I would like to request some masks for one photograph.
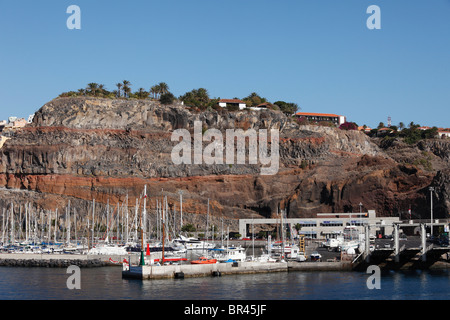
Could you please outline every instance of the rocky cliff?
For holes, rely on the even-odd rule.
[[[150,208],[166,194],[171,204],[178,206],[178,190],[183,190],[183,210],[187,218],[198,223],[205,217],[207,199],[210,199],[210,214],[218,218],[233,219],[247,217],[275,216],[278,208],[286,208],[289,217],[309,217],[321,212],[359,212],[361,201],[364,210],[373,209],[380,215],[398,215],[412,209],[415,215],[427,217],[429,210],[427,189],[432,184],[437,186],[435,217],[449,216],[449,157],[450,143],[445,140],[423,141],[413,147],[398,141],[373,140],[360,132],[313,126],[299,126],[280,112],[268,110],[228,112],[224,110],[210,110],[203,112],[194,112],[180,104],[165,106],[153,101],[133,100],[116,100],[78,97],[53,99],[37,111],[32,124],[11,134],[0,150],[0,205],[6,208],[11,201],[18,204],[31,201],[35,207],[51,210],[65,206],[69,198],[83,212],[87,212],[91,200],[95,199],[100,206],[107,203],[122,203],[128,197],[131,208],[147,184]],[[261,175],[261,166],[257,164],[174,164],[171,157],[172,150],[179,142],[171,139],[174,130],[182,128],[193,134],[196,121],[201,121],[203,133],[210,129],[216,129],[226,135],[226,129],[261,130],[279,129],[279,169],[276,175]],[[272,143],[270,139],[259,143],[267,142],[269,150]]]

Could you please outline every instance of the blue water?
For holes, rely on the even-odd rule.
[[[381,289],[370,289],[366,286],[370,274],[358,272],[299,272],[195,278],[160,280],[133,280],[121,279],[121,267],[109,267],[81,269],[81,289],[68,289],[66,282],[71,275],[61,268],[22,268],[0,267],[0,300],[75,300],[79,299],[88,300],[337,300],[450,300],[450,270],[382,272],[380,279]]]

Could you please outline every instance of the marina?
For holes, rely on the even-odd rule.
[[[176,223],[182,214],[177,217],[175,210],[169,210],[167,195],[157,200],[152,222],[147,209],[147,186],[136,201],[133,215],[129,211],[127,201],[112,208],[108,201],[105,209],[96,210],[96,202],[92,200],[91,213],[82,224],[70,202],[65,209],[65,215],[58,218],[58,210],[44,214],[26,205],[23,213],[19,206],[19,217],[12,203],[9,210],[3,210],[2,239],[0,266],[47,267],[67,267],[71,265],[86,267],[119,266],[124,279],[152,280],[285,272],[326,271],[343,271],[362,270],[372,264],[389,269],[425,269],[437,267],[449,268],[449,252],[448,235],[438,239],[427,234],[438,228],[448,232],[448,220],[416,221],[401,221],[397,218],[377,217],[374,210],[357,214],[318,214],[318,219],[288,219],[285,210],[280,210],[278,219],[240,219],[238,239],[230,239],[232,234],[222,226],[219,236],[214,239],[214,228],[209,227],[209,199],[207,210],[205,231],[201,237],[182,232],[181,223]],[[268,224],[275,228],[274,234],[266,233],[266,239],[255,239],[255,224]],[[405,233],[412,234],[407,242]]]

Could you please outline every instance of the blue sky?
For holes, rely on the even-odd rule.
[[[273,102],[279,100],[298,103],[302,111],[341,114],[360,125],[376,126],[390,116],[393,124],[414,122],[424,125],[450,127],[450,0],[369,0],[226,0],[102,1],[71,0],[9,1],[3,0],[0,5],[0,120],[12,115],[24,117],[35,112],[44,104],[65,91],[76,90],[91,82],[102,83],[112,91],[118,81],[129,80],[134,91],[143,86],[146,90],[158,82],[166,82],[176,97],[200,86],[208,89],[210,96],[223,98],[244,97],[254,91]],[[81,8],[81,30],[68,30],[66,8],[73,3]],[[370,30],[366,27],[367,7],[377,4],[381,10],[381,30]]]

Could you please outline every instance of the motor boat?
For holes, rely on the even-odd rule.
[[[218,262],[217,259],[212,258],[200,257],[199,259],[191,261],[191,264],[214,264]]]
[[[310,256],[312,262],[313,261],[320,261],[322,257],[321,254],[316,251],[315,251],[313,252],[312,252]]]

